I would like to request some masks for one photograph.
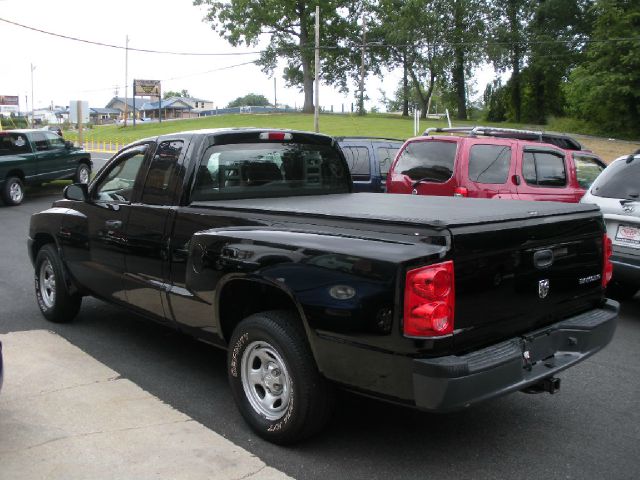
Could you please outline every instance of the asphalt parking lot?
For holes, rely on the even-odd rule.
[[[269,466],[297,479],[347,478],[351,479],[495,479],[514,478],[585,479],[640,479],[640,401],[640,295],[623,304],[615,339],[603,352],[562,374],[562,390],[554,396],[514,394],[459,413],[443,415],[427,414],[347,394],[341,394],[336,414],[323,434],[297,447],[281,448],[262,441],[249,430],[235,408],[226,380],[225,353],[163,327],[155,325],[94,299],[86,299],[77,321],[66,325],[49,324],[41,317],[32,295],[32,270],[25,247],[30,214],[48,207],[60,193],[60,187],[50,187],[28,194],[22,206],[0,208],[2,255],[0,262],[0,334],[30,330],[51,330],[128,381],[195,421],[253,454]],[[12,358],[5,357],[5,369],[11,369]]]

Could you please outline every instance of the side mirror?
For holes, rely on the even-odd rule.
[[[66,140],[65,143],[65,147],[68,149],[74,148],[72,147],[74,146],[72,142],[68,140]]]
[[[63,193],[63,197],[68,200],[71,200],[85,202],[87,201],[89,197],[88,188],[87,184],[77,183],[65,187]]]

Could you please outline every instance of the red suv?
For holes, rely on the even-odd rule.
[[[579,142],[567,136],[540,132],[482,127],[428,129],[423,136],[410,139],[405,142],[395,159],[387,177],[387,192],[392,193],[408,193],[426,195],[574,202],[579,202],[586,190],[606,165],[601,159],[591,152],[583,150]],[[429,136],[431,132],[448,133],[467,133],[467,136]]]

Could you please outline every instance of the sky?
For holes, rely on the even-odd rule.
[[[305,97],[297,88],[287,88],[282,77],[282,64],[270,78],[255,65],[236,66],[257,59],[259,55],[246,53],[260,50],[261,46],[242,48],[233,47],[203,21],[206,11],[204,7],[194,7],[191,0],[0,0],[0,18],[38,29],[91,41],[121,46],[120,50],[56,37],[0,22],[0,36],[3,46],[3,60],[0,64],[0,95],[19,95],[21,110],[32,109],[31,76],[33,72],[33,96],[36,108],[45,108],[52,104],[67,106],[70,100],[86,100],[90,107],[104,107],[114,95],[125,96],[125,77],[130,98],[132,79],[161,80],[162,91],[187,89],[191,96],[212,101],[216,107],[223,107],[236,98],[251,93],[262,94],[273,102],[275,76],[277,102],[300,107]],[[386,73],[382,79],[372,76],[367,77],[366,92],[370,99],[364,107],[381,106],[382,90],[391,97],[401,79],[401,70]],[[336,111],[357,104],[357,88],[354,84],[346,96],[331,87],[321,84],[319,104],[328,109],[333,105]],[[224,56],[184,56],[138,52],[129,50],[127,63],[124,47],[128,35],[130,48],[177,52],[204,53],[232,53]],[[478,90],[482,91],[487,80],[480,79]]]

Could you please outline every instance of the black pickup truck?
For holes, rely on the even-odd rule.
[[[557,391],[560,382],[554,375],[602,349],[612,339],[619,304],[604,298],[604,287],[611,275],[610,246],[599,209],[591,205],[354,193],[346,162],[332,137],[303,132],[250,129],[221,129],[177,133],[135,142],[116,154],[89,185],[68,185],[63,198],[31,218],[28,250],[35,268],[35,292],[42,314],[54,323],[73,320],[85,295],[93,295],[174,327],[227,350],[229,384],[242,415],[259,435],[275,443],[291,443],[317,432],[330,417],[335,386],[429,411],[451,411],[512,391]]]

